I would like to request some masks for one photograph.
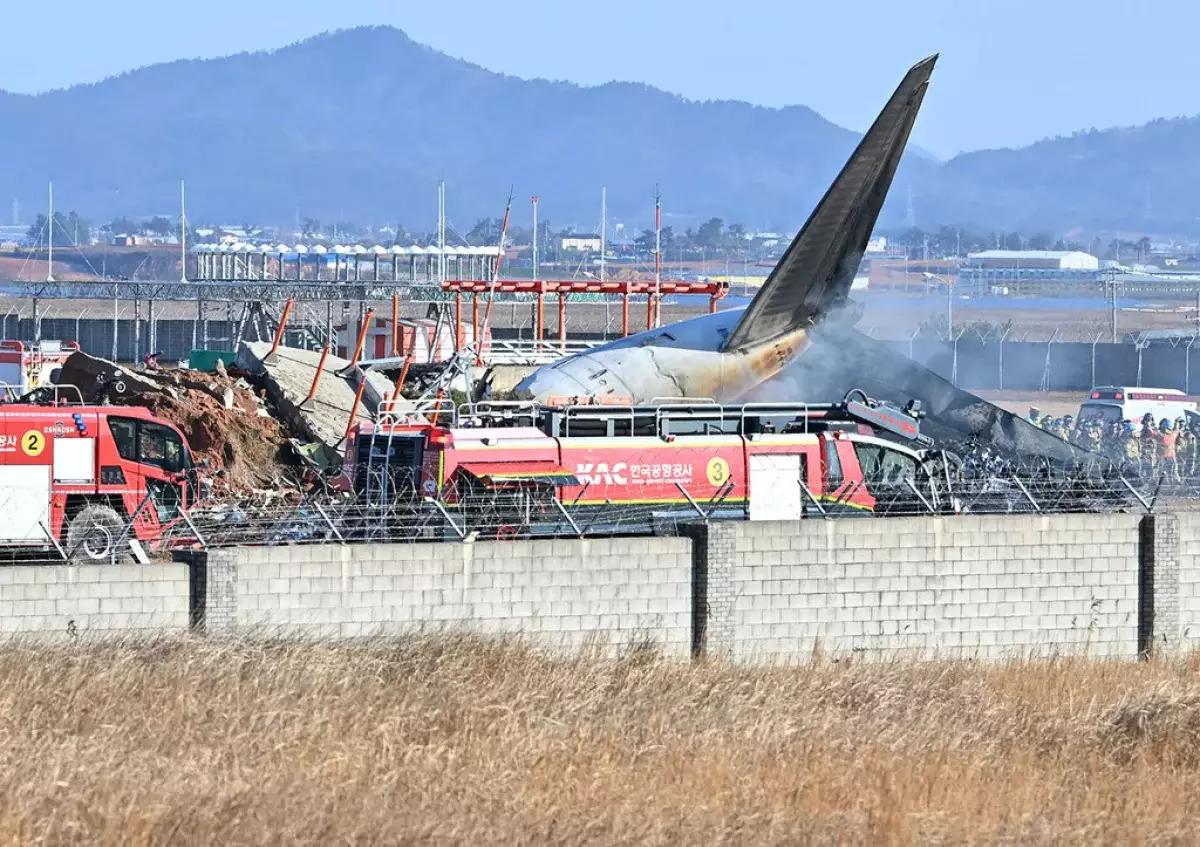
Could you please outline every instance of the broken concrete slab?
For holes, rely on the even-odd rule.
[[[322,444],[331,455],[338,452],[353,406],[358,383],[353,376],[341,377],[336,374],[350,363],[346,360],[330,354],[321,366],[321,352],[280,346],[275,364],[268,364],[266,360],[272,345],[266,342],[242,342],[238,352],[237,364],[261,379],[277,412],[294,431],[303,433],[310,441]],[[356,421],[370,422],[392,388],[391,380],[381,374],[368,372],[361,405],[356,414]],[[319,365],[322,373],[316,393],[311,402],[301,407],[308,395]]]
[[[121,398],[131,397],[149,392],[157,393],[164,389],[162,383],[151,375],[140,373],[131,368],[77,350],[68,357],[56,375],[56,384],[60,386],[75,386],[80,392],[82,401],[86,403],[100,403],[106,395]]]

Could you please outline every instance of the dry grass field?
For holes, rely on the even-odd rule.
[[[850,664],[816,660],[790,669],[671,664],[642,651],[614,661],[587,655],[551,659],[518,645],[445,638],[392,640],[341,646],[163,641],[124,645],[0,646],[0,842],[25,844],[557,843],[1107,843],[1194,842],[1200,823],[1200,681],[1193,663],[1124,663],[1065,660],[990,666],[965,662]]]

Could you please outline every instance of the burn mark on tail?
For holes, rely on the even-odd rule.
[[[795,329],[811,326],[848,298],[850,288],[920,108],[937,58],[933,56],[917,64],[909,71],[743,315],[723,347],[727,351],[742,350],[774,340]]]

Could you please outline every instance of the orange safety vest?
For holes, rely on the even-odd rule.
[[[1165,460],[1175,461],[1176,457],[1176,446],[1178,433],[1171,431],[1159,433],[1159,442],[1161,457]]]

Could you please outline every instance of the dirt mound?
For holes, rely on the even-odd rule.
[[[213,494],[241,496],[264,490],[281,491],[311,481],[289,441],[301,434],[290,432],[267,406],[265,390],[253,388],[244,373],[220,363],[216,373],[182,369],[131,368],[77,351],[66,360],[57,375],[57,384],[76,386],[84,402],[141,407],[174,424],[184,433],[197,460],[209,463],[204,475],[212,482]]]
[[[275,489],[296,484],[302,474],[289,445],[289,434],[280,422],[268,413],[263,403],[245,381],[232,376],[181,370],[163,370],[147,374],[164,386],[162,391],[144,393],[128,398],[127,403],[147,408],[156,415],[178,426],[187,438],[197,459],[209,461],[207,475],[211,478],[214,492],[243,494],[266,488]]]

